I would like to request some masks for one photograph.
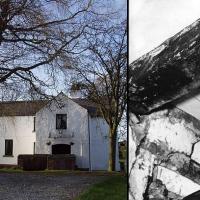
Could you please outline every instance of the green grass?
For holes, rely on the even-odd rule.
[[[79,175],[83,175],[100,176],[109,176],[109,177],[117,175],[115,176],[118,176],[122,174],[119,172],[115,172],[99,171],[95,171],[91,172],[87,171],[73,170],[47,170],[29,171],[25,171],[21,169],[14,167],[12,168],[2,168],[0,169],[0,173],[22,173],[29,174],[27,173],[33,174],[37,174],[54,175],[66,175],[70,174]]]
[[[127,198],[127,179],[125,176],[121,176],[114,176],[110,177],[106,180],[105,181],[94,185],[89,189],[78,197],[76,200],[126,200]]]
[[[22,172],[23,170],[20,169],[15,167],[10,167],[12,168],[2,168],[1,167],[0,172],[8,172],[13,173],[14,171],[14,173],[18,172]]]

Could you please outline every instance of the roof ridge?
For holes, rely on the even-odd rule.
[[[34,115],[41,109],[50,102],[51,102],[51,100],[45,99],[41,100],[32,100],[14,101],[4,101],[0,102],[0,116],[27,116]],[[87,109],[91,116],[96,116],[98,115],[97,106],[95,103],[90,100],[86,99],[74,99],[68,98],[71,100],[75,103],[84,108]]]
[[[0,101],[0,104],[13,103],[20,103],[33,102],[42,102],[43,101],[43,102],[47,101],[51,101],[47,99],[46,100],[27,100],[13,101]]]

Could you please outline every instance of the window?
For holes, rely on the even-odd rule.
[[[36,117],[34,117],[33,120],[33,132],[35,132],[35,127]]]
[[[12,156],[13,154],[13,140],[5,140],[5,156]]]
[[[65,114],[56,114],[56,129],[66,129],[67,127],[67,115]]]

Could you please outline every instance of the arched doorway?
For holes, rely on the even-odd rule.
[[[65,144],[54,144],[56,145],[52,145],[52,154],[71,154],[71,145]]]

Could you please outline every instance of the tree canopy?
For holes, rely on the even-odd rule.
[[[24,87],[25,83],[33,91],[42,92],[40,88],[47,85],[50,86],[54,83],[58,69],[69,68],[71,67],[71,60],[74,55],[78,54],[82,47],[81,41],[83,40],[84,34],[89,33],[91,28],[100,29],[102,23],[101,20],[105,15],[98,13],[97,6],[101,7],[104,4],[99,1],[85,0],[2,0],[0,3],[0,87],[14,90],[19,86]],[[41,68],[49,75],[48,78],[41,77]],[[98,24],[96,19],[98,16]]]

